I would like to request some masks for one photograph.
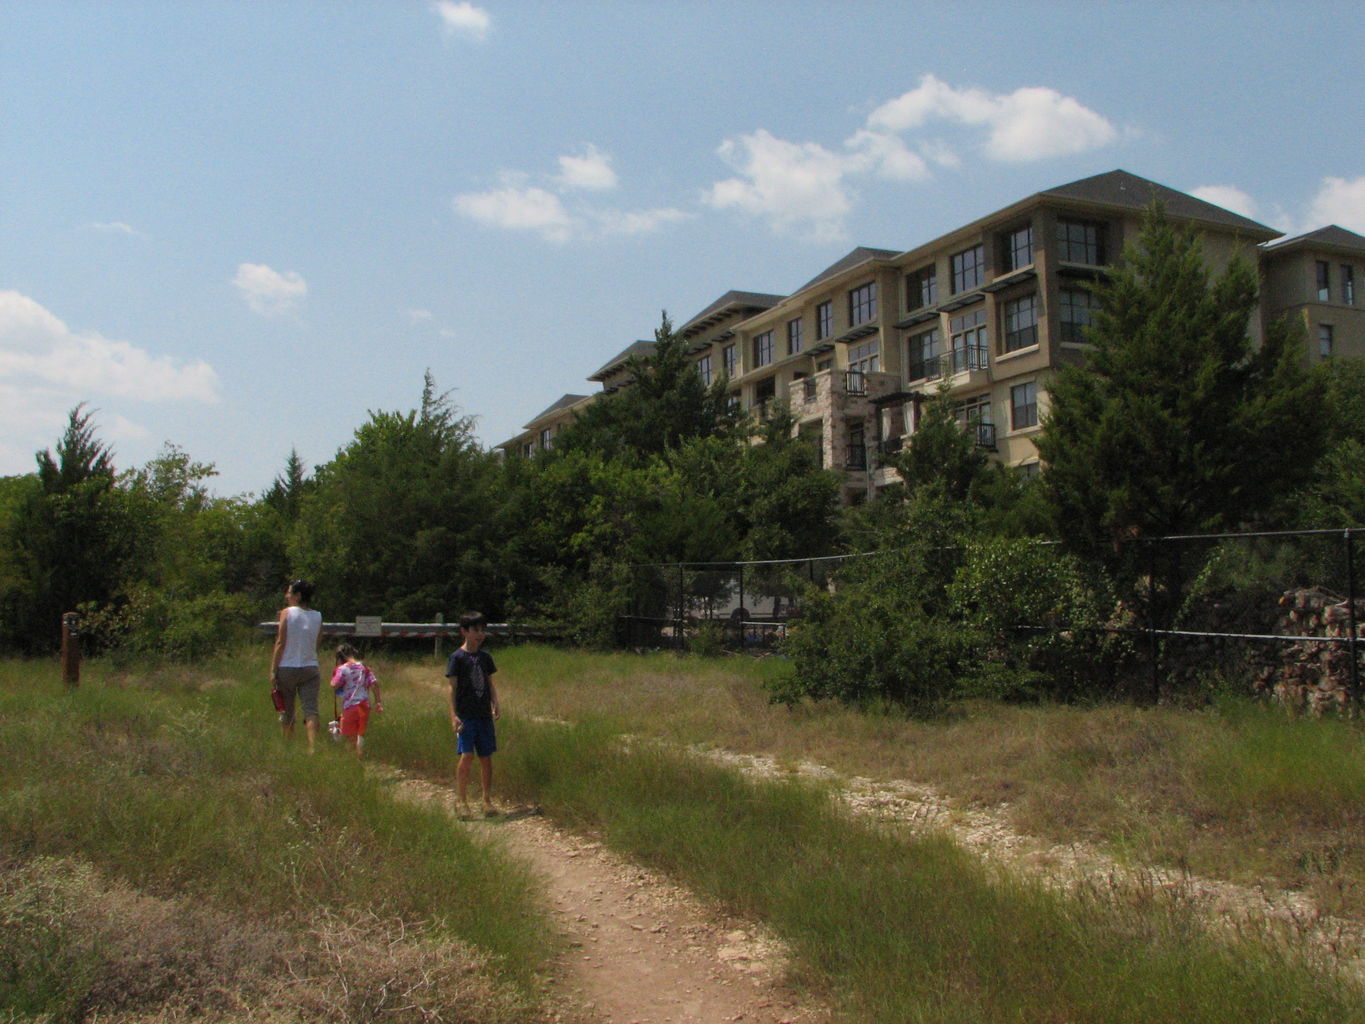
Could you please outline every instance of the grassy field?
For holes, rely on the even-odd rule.
[[[1133,862],[1176,863],[1219,878],[1303,885],[1343,913],[1361,909],[1361,737],[1350,724],[1295,721],[1242,704],[1205,712],[1124,708],[979,708],[933,724],[817,706],[791,710],[768,705],[762,683],[781,661],[604,655],[526,648],[495,650],[504,709],[497,788],[662,869],[736,912],[765,922],[795,950],[797,982],[839,995],[849,1022],[1365,1021],[1362,994],[1280,943],[1209,933],[1188,908],[1157,893],[1057,893],[985,868],[946,840],[896,837],[848,816],[826,790],[792,780],[754,781],[685,753],[694,744],[826,764],[844,773],[927,782],[962,800],[1007,805],[1019,829],[1101,844]],[[0,664],[0,740],[11,769],[0,805],[0,855],[6,868],[0,926],[0,1010],[78,1020],[93,1007],[208,1019],[251,1004],[255,1019],[375,1020],[383,971],[397,972],[427,1007],[460,1003],[474,1020],[538,1020],[547,1013],[532,994],[547,950],[540,893],[440,818],[405,806],[333,748],[312,759],[281,745],[269,720],[259,652],[192,670],[114,674],[92,662],[79,692],[62,692],[54,665]],[[368,756],[415,773],[449,779],[452,749],[439,660],[374,657],[388,710],[373,723]],[[224,973],[207,1005],[174,1001],[188,979]],[[623,735],[668,743],[621,743]]]

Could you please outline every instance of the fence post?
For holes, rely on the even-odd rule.
[[[1346,557],[1348,592],[1348,622],[1350,633],[1348,648],[1350,659],[1350,671],[1349,675],[1351,716],[1356,716],[1359,712],[1359,675],[1357,642],[1358,638],[1358,628],[1356,612],[1356,586],[1353,539],[1354,531],[1348,528],[1342,532],[1346,550]]]
[[[442,647],[443,633],[438,631],[434,639],[434,656],[439,660],[443,654]],[[444,614],[439,612],[435,615],[434,622],[439,625],[444,625],[445,621]]]
[[[675,648],[680,651],[684,650],[686,645],[685,626],[685,606],[686,572],[685,565],[680,562],[678,572],[679,578],[677,596],[675,623]]]
[[[1147,623],[1149,644],[1149,657],[1151,665],[1151,689],[1150,698],[1153,705],[1158,704],[1160,692],[1159,647],[1156,634],[1157,612],[1157,544],[1153,538],[1144,538],[1143,542],[1147,545],[1149,582],[1148,587],[1149,594]]]
[[[69,687],[77,687],[79,682],[81,658],[79,626],[80,618],[76,612],[67,612],[62,615],[61,649],[61,657],[63,681]]]

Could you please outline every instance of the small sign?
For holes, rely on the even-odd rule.
[[[357,616],[355,620],[355,635],[359,637],[382,637],[382,616]]]

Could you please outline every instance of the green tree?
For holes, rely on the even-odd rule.
[[[1117,569],[1123,563],[1122,542],[1129,538],[1219,530],[1262,522],[1281,496],[1307,480],[1322,447],[1321,387],[1301,368],[1301,341],[1287,321],[1269,326],[1259,346],[1248,335],[1248,323],[1256,305],[1256,277],[1247,257],[1237,254],[1220,275],[1212,275],[1194,231],[1173,224],[1158,205],[1146,213],[1141,235],[1107,282],[1095,288],[1099,303],[1089,335],[1090,350],[1084,364],[1061,367],[1050,386],[1051,406],[1037,444],[1048,471],[1043,475],[1061,536],[1079,553]]]
[[[67,427],[53,450],[37,452],[36,484],[20,497],[10,521],[10,545],[13,588],[6,595],[0,613],[7,647],[34,653],[55,650],[60,638],[60,615],[83,606],[108,604],[119,588],[136,540],[123,494],[116,489],[112,449],[98,438],[92,414],[79,405],[70,412]]]
[[[303,498],[301,514],[291,533],[290,554],[294,570],[317,583],[317,602],[331,618],[375,613],[391,620],[430,621],[436,613],[453,614],[474,606],[496,617],[502,613],[506,584],[497,535],[496,460],[476,445],[472,418],[459,414],[446,394],[437,393],[430,373],[426,375],[420,408],[406,412],[373,412],[335,459],[317,470],[316,491]]]
[[[670,450],[687,438],[709,436],[734,430],[737,420],[728,399],[724,377],[706,386],[687,354],[686,341],[674,333],[666,312],[655,334],[655,348],[649,356],[633,356],[627,360],[624,371],[631,383],[616,392],[594,401],[556,437],[556,448],[597,451],[611,458],[643,459]]]

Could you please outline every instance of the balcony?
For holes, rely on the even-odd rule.
[[[852,444],[847,446],[844,466],[845,470],[867,470],[867,447],[862,444]]]
[[[844,390],[846,395],[858,397],[866,396],[867,392],[866,375],[860,371],[844,371]]]
[[[976,447],[992,451],[996,451],[996,433],[994,424],[985,422],[974,422],[966,426],[969,436],[974,434]]]

